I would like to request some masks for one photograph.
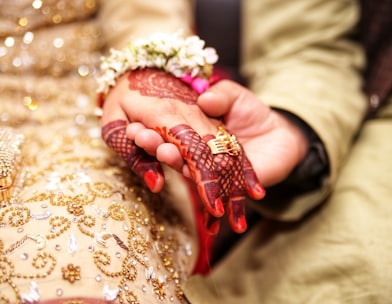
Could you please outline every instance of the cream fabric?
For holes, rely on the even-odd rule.
[[[170,33],[182,30],[185,35],[191,33],[193,28],[192,0],[172,0],[159,3],[155,0],[134,1],[114,0],[102,1],[102,8],[99,17],[103,25],[102,29],[109,42],[110,47],[120,48],[126,45],[130,38],[140,38],[147,37],[153,33],[157,32],[166,33]]]
[[[179,175],[168,169],[166,173],[167,185],[162,194],[151,194],[139,179],[134,176],[127,167],[104,143],[101,138],[99,121],[95,114],[96,102],[96,71],[103,48],[122,45],[128,37],[123,31],[137,32],[137,28],[118,21],[136,21],[134,16],[142,17],[149,14],[148,10],[136,13],[136,8],[151,6],[156,16],[171,18],[174,14],[179,21],[185,16],[180,8],[176,10],[149,4],[145,0],[119,1],[43,1],[1,1],[0,6],[0,127],[11,127],[24,136],[24,143],[21,150],[22,160],[18,176],[13,186],[13,197],[8,201],[0,201],[0,303],[36,303],[40,301],[54,300],[70,303],[84,303],[79,297],[104,300],[108,303],[183,303],[180,284],[192,271],[198,252],[196,227],[188,189]],[[99,11],[103,17],[102,23],[96,18]],[[172,30],[169,22],[164,30]],[[181,26],[178,20],[172,27]],[[118,30],[122,37],[113,35]],[[143,27],[143,35],[149,30]]]

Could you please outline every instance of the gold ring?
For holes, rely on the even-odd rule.
[[[218,129],[217,134],[215,139],[210,139],[207,143],[211,150],[213,154],[226,153],[232,156],[236,156],[240,154],[241,148],[237,140],[235,135],[230,135],[223,127],[219,126]]]

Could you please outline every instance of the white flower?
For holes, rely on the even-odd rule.
[[[100,66],[102,74],[97,78],[98,86],[98,92],[107,93],[111,87],[115,85],[117,79],[125,72],[148,67],[161,69],[179,78],[189,73],[192,77],[208,77],[212,65],[217,62],[218,58],[216,51],[212,47],[205,48],[205,42],[197,36],[191,36],[183,39],[181,32],[169,34],[157,33],[153,35],[148,39],[140,39],[131,41],[125,49],[121,50],[117,50],[111,49],[108,57],[103,57]]]
[[[210,47],[208,47],[204,49],[204,55],[206,63],[211,64],[213,64],[217,62],[218,60],[218,56],[215,49]]]

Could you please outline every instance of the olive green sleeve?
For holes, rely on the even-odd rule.
[[[244,0],[243,5],[243,26],[242,71],[249,82],[250,89],[258,95],[262,101],[275,108],[292,113],[305,122],[319,137],[325,149],[329,166],[329,176],[323,181],[320,188],[299,196],[289,195],[278,202],[272,202],[270,207],[267,202],[263,207],[266,213],[279,218],[296,219],[319,203],[334,185],[340,168],[349,151],[352,140],[360,125],[367,107],[366,100],[362,92],[362,83],[361,70],[364,64],[364,57],[361,47],[352,40],[359,17],[359,4],[353,0],[286,0],[278,1],[270,0],[262,1]]]

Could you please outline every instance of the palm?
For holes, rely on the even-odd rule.
[[[231,131],[236,134],[238,139],[242,144],[262,184],[268,186],[275,184],[283,180],[297,164],[298,157],[294,147],[295,145],[295,140],[290,132],[286,129],[282,127],[277,127],[270,130],[264,130],[261,128],[255,131],[252,136],[247,135],[245,136],[238,135],[238,130],[235,125],[230,127]]]
[[[278,183],[288,176],[291,171],[304,156],[307,147],[305,137],[299,129],[285,117],[277,112],[272,110],[263,103],[254,95],[249,91],[244,88],[229,81],[226,81],[213,87],[214,95],[209,94],[200,98],[199,103],[200,107],[209,115],[214,116],[221,116],[228,130],[236,135],[239,141],[243,146],[262,184],[268,186]]]

